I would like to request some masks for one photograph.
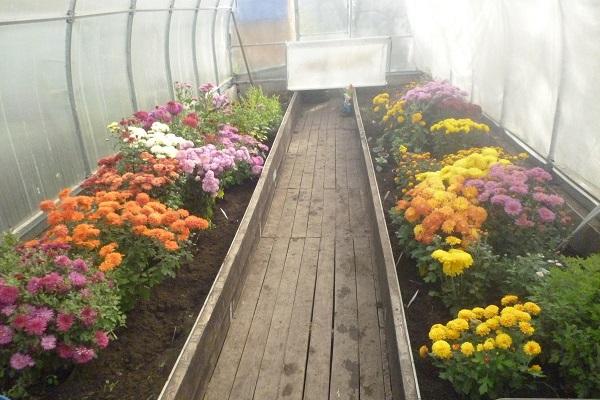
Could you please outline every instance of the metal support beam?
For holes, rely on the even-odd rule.
[[[231,15],[234,24],[234,28],[236,32],[243,59],[250,83],[253,87],[255,85],[254,84],[251,72],[247,58],[245,50],[241,36],[238,26],[236,18],[234,13],[232,11]]]
[[[215,78],[215,85],[218,89],[220,85],[219,80],[219,76],[218,61],[216,51],[216,39],[215,34],[216,26],[216,22],[218,11],[217,10],[221,0],[217,0],[216,8],[213,13],[213,16],[211,28],[211,38],[212,48],[213,66]],[[220,90],[217,91],[220,93]]]
[[[561,95],[564,84],[564,80],[566,65],[566,61],[565,56],[566,46],[564,26],[564,11],[562,1],[557,0],[559,10],[560,44],[560,60],[559,79],[553,124],[551,138],[547,160],[551,167],[554,163],[554,160],[558,136],[558,130],[560,119],[560,115],[559,111],[561,103]]]
[[[194,14],[192,32],[192,49],[193,63],[194,73],[196,84],[196,93],[199,94],[199,87],[202,83],[200,81],[198,65],[197,52],[197,40],[196,42],[197,31],[199,12],[200,5],[202,0],[198,0],[196,5],[197,7]]]
[[[589,223],[594,219],[600,215],[600,205],[597,205],[588,215],[583,218],[581,222],[563,241],[558,248],[563,248],[575,235]]]
[[[74,21],[71,17],[75,15],[75,9],[77,0],[70,0],[69,8],[67,12],[66,27],[65,48],[66,80],[69,100],[71,108],[75,132],[84,166],[85,174],[88,175],[91,173],[91,164],[86,150],[79,117],[78,115],[74,91],[72,71],[72,34]]]
[[[171,99],[175,99],[174,88],[174,84],[172,74],[170,55],[170,37],[171,25],[173,13],[173,9],[175,4],[175,0],[171,0],[168,13],[166,25],[165,42],[165,65],[167,77],[167,82],[169,86],[169,92]]]
[[[132,107],[134,112],[138,110],[137,98],[134,81],[133,75],[132,56],[131,52],[132,48],[132,35],[133,21],[135,13],[137,0],[130,0],[130,9],[128,17],[127,25],[126,40],[126,51],[127,73],[129,85],[129,90]]]

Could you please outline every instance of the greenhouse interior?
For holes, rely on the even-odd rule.
[[[0,208],[0,399],[239,400],[407,400],[600,398],[600,102],[593,99],[600,91],[600,2],[594,0],[138,0],[4,0],[0,2],[0,136],[2,140]]]

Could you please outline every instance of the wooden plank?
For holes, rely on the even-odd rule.
[[[283,211],[286,197],[287,193],[287,189],[283,188],[279,188],[275,190],[273,198],[268,213],[265,224],[262,230],[262,237],[275,237],[277,233],[279,222],[282,216]]]
[[[307,229],[310,209],[311,197],[311,189],[300,189],[299,192],[297,205],[293,225],[291,237],[307,237]]]
[[[324,209],[324,192],[323,188],[313,188],[311,197],[310,202],[310,210],[308,216],[308,221],[306,233],[306,237],[321,237],[322,233],[322,225]]]
[[[321,234],[323,238],[334,238],[336,231],[336,192],[333,188],[331,189],[324,189],[324,203],[322,224],[321,228],[322,232]]]
[[[249,331],[258,300],[258,296],[264,279],[274,242],[272,238],[261,238],[256,249],[250,257],[248,264],[248,273],[240,299],[230,326],[230,330],[227,336],[214,371],[206,390],[205,400],[216,400],[227,399],[231,390],[237,369]]]
[[[283,368],[280,372],[279,397],[287,399],[302,400],[303,392],[305,371],[308,353],[308,346],[313,305],[315,284],[320,242],[320,238],[307,238],[305,242],[293,306],[287,342],[285,347]]]
[[[356,280],[353,245],[352,241],[336,238],[335,245],[335,271],[334,316],[333,348],[332,353],[331,368],[330,399],[359,400],[359,372],[358,343],[359,333],[357,315]]]
[[[288,238],[276,238],[274,243],[265,278],[263,282],[249,332],[235,377],[229,399],[234,400],[252,399],[258,376],[258,372],[260,367],[274,310],[277,296],[281,281],[288,248]]]
[[[325,124],[326,140],[326,155],[324,183],[324,188],[335,188],[336,155],[336,145],[335,128],[337,119],[331,112]]]
[[[297,157],[297,155],[293,153],[287,153],[282,161],[280,170],[278,172],[279,176],[277,178],[277,188],[288,188],[291,177],[294,169],[294,165]]]
[[[277,232],[275,232],[275,237],[290,237],[293,228],[294,220],[299,194],[299,189],[290,188],[287,189],[286,198],[284,204],[283,212],[278,225]]]
[[[349,209],[348,188],[341,188],[337,187],[335,191],[335,196],[336,201],[335,208],[335,232],[336,238],[347,238],[351,236],[350,216]]]
[[[276,300],[275,307],[270,325],[267,341],[261,363],[253,399],[275,399],[279,391],[279,385],[280,373],[283,369],[284,352],[290,326],[290,322],[296,289],[305,241],[303,238],[292,238],[290,241],[283,273]],[[239,400],[238,396],[232,399]]]
[[[375,282],[373,271],[370,240],[367,236],[354,236],[354,251],[356,270],[356,281],[358,310],[359,344],[360,400],[378,400],[384,398],[384,390],[383,365],[380,338]]]
[[[365,204],[366,200],[363,190],[359,188],[348,188],[348,194],[349,208],[350,228],[353,235],[359,235],[364,236],[370,234],[370,224],[368,220],[368,211]]]
[[[336,188],[344,188],[348,187],[347,172],[346,165],[346,161],[347,143],[350,138],[344,136],[345,131],[339,129],[335,129],[336,142],[335,155],[336,161],[335,176],[336,174],[335,182]]]
[[[308,357],[307,361],[304,394],[304,400],[320,400],[329,398],[329,390],[333,313],[334,262],[334,252],[335,246],[333,236],[321,238],[319,252],[317,274],[316,280]]]

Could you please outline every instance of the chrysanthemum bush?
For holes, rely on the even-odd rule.
[[[477,188],[479,201],[489,210],[489,217],[486,222],[489,242],[498,254],[521,254],[552,251],[566,235],[566,230],[570,225],[570,218],[566,211],[564,198],[552,192],[549,186],[553,176],[539,167],[529,169],[512,165],[493,165],[487,174],[480,179],[473,179],[465,181],[465,186]]]
[[[151,198],[145,193],[139,193],[134,197],[130,192],[98,192],[93,196],[73,196],[65,189],[59,196],[58,204],[48,200],[41,204],[42,210],[47,213],[50,227],[43,237],[41,241],[67,243],[72,245],[73,251],[95,261],[100,271],[109,272],[116,282],[122,298],[121,302],[124,309],[129,310],[140,296],[147,297],[152,287],[167,277],[173,277],[182,259],[189,255],[186,249],[191,232],[198,230],[207,229],[209,225],[207,221],[199,217],[192,216],[184,209],[174,210]],[[38,240],[28,243],[36,244]]]
[[[457,392],[469,399],[494,399],[505,396],[524,387],[533,387],[536,379],[544,376],[540,365],[535,363],[543,348],[534,338],[536,331],[536,318],[542,310],[538,305],[532,302],[519,302],[518,296],[508,295],[501,299],[502,307],[491,305],[459,310],[456,318],[444,324],[434,324],[429,331],[430,346],[423,345],[419,350],[421,357],[429,357],[435,366],[440,369],[440,377],[451,382]]]
[[[0,380],[4,393],[17,397],[23,396],[27,386],[62,365],[87,363],[96,358],[97,353],[108,346],[113,330],[124,324],[124,317],[121,310],[119,292],[111,278],[98,269],[98,265],[90,259],[70,256],[73,244],[59,241],[37,243],[26,247],[18,244],[14,237],[5,236],[0,244],[0,341],[0,358],[3,366],[0,372]]]
[[[453,118],[449,118],[438,122],[432,125],[430,129],[432,141],[432,151],[437,156],[441,156],[475,146],[482,146],[488,143],[486,135],[491,131],[488,125],[474,121],[468,118],[457,119]]]
[[[479,119],[481,116],[481,108],[477,105],[470,103],[466,100],[467,93],[445,81],[432,81],[417,86],[406,92],[402,99],[405,101],[408,106],[412,106],[422,111],[425,119],[431,123],[437,122],[447,118],[464,118]]]

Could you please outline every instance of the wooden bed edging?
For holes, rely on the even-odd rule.
[[[206,386],[211,377],[230,325],[232,315],[238,301],[247,272],[246,267],[247,261],[252,249],[258,241],[268,212],[267,208],[274,193],[277,180],[277,173],[289,145],[292,131],[296,122],[300,100],[297,91],[292,97],[282,121],[258,182],[231,245],[202,308],[171,372],[159,396],[159,400],[189,400],[203,397]]]
[[[400,289],[393,255],[383,209],[369,147],[360,111],[356,89],[353,93],[353,104],[363,152],[362,160],[367,173],[371,196],[367,196],[371,207],[367,207],[369,211],[369,219],[375,240],[379,242],[379,246],[374,246],[375,265],[377,269],[377,278],[383,304],[385,316],[385,330],[393,399],[417,400],[421,399],[416,373]]]

